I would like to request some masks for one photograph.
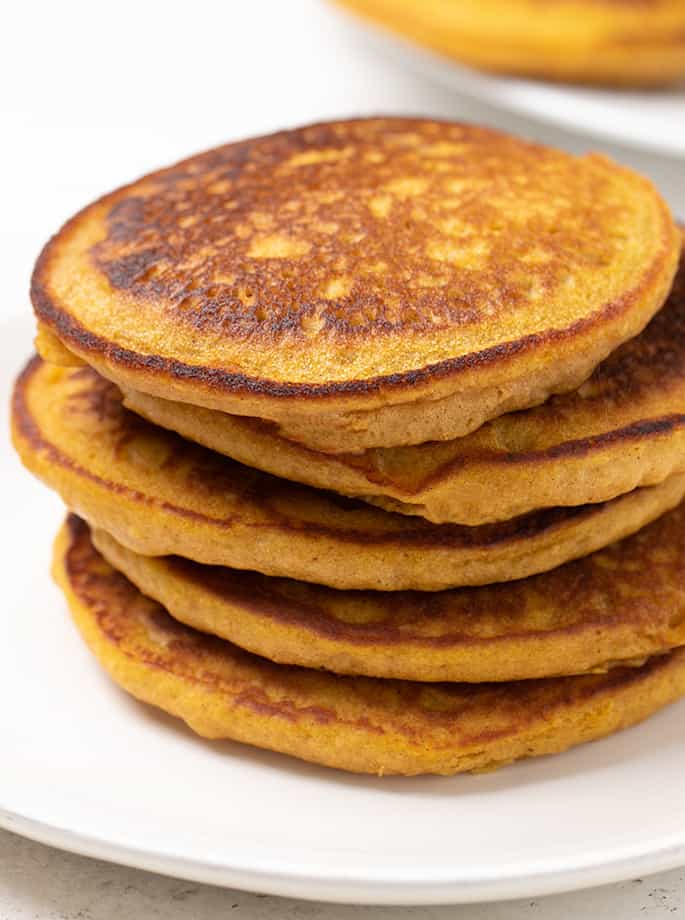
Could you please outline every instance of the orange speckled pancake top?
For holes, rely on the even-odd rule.
[[[85,524],[71,517],[56,541],[53,572],[67,598],[74,619],[86,643],[114,681],[136,697],[183,719],[196,733],[209,738],[229,738],[315,762],[352,771],[385,774],[453,773],[494,768],[520,758],[562,751],[572,745],[598,738],[637,722],[685,693],[685,654],[681,649],[652,659],[642,667],[614,668],[605,674],[497,684],[433,684],[336,676],[308,669],[278,665],[178,623],[105,562],[93,547]]]
[[[664,300],[675,269],[678,241],[669,213],[649,182],[599,156],[575,157],[483,128],[425,120],[385,118],[320,124],[221,147],[144,178],[99,200],[72,219],[46,247],[34,273],[32,292],[37,315],[73,351],[115,380],[154,394],[227,411],[271,418],[300,431],[302,413],[374,412],[389,404],[441,399],[462,391],[488,390],[486,414],[494,414],[492,387],[500,387],[497,406],[526,405],[580,382],[609,350],[639,330]],[[371,440],[401,437],[388,420],[386,432],[371,432]],[[478,426],[476,417],[433,424]],[[346,420],[346,428],[364,427],[364,420]],[[426,440],[418,429],[406,436]],[[340,446],[332,434],[328,449]]]

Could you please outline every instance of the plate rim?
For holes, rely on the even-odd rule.
[[[591,859],[587,865],[553,866],[524,874],[503,875],[499,872],[463,877],[403,877],[351,878],[349,873],[330,874],[293,867],[277,871],[273,868],[211,862],[173,853],[162,853],[143,846],[128,845],[37,819],[0,804],[0,828],[45,845],[74,854],[197,883],[270,895],[331,903],[371,906],[437,906],[494,902],[547,896],[596,887],[679,868],[685,865],[685,831],[655,848],[632,848],[632,853],[616,853],[608,859]]]

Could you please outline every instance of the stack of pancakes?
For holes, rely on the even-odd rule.
[[[150,175],[93,203],[65,225],[39,256],[32,287],[40,349],[16,382],[13,407],[14,442],[26,466],[62,496],[71,512],[56,544],[54,571],[85,640],[115,680],[137,697],[179,716],[204,737],[231,738],[347,770],[407,774],[487,769],[526,756],[558,751],[632,724],[685,692],[685,504],[685,355],[685,272],[673,284],[683,240],[663,202],[648,181],[598,155],[578,158],[482,128],[427,120],[388,118],[322,124],[225,146]]]

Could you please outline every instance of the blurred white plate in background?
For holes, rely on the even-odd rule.
[[[408,68],[460,94],[488,104],[570,129],[606,138],[615,142],[676,156],[685,156],[685,82],[675,87],[649,91],[616,90],[579,87],[502,77],[478,72],[416,45],[382,28],[367,23],[342,10],[341,17],[359,37],[399,66]]]

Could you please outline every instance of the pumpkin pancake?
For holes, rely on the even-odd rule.
[[[215,566],[204,566],[175,556],[152,557],[135,554],[103,531],[92,531],[94,545],[113,567],[124,573],[139,590],[158,601],[175,619],[275,661],[343,673],[424,681],[503,681],[576,674],[639,661],[685,643],[685,504],[632,536],[585,558],[517,582],[433,593],[337,591],[326,587]]]
[[[409,447],[367,449],[363,454],[322,454],[285,439],[268,423],[170,401],[126,389],[125,405],[150,420],[246,464],[283,477],[354,496],[360,496],[392,511],[420,515],[436,523],[450,522],[473,525],[512,518],[538,508],[602,502],[641,486],[652,485],[685,468],[685,266],[683,262],[667,303],[639,336],[627,342],[602,362],[580,390],[552,398],[541,406],[499,417],[464,438]]]
[[[495,684],[434,684],[337,676],[317,671],[272,663],[178,623],[157,603],[141,594],[124,576],[110,567],[92,545],[86,525],[71,515],[56,542],[53,573],[66,595],[74,619],[86,642],[114,681],[134,696],[183,719],[198,734],[208,738],[228,738],[314,762],[351,771],[381,774],[449,774],[495,768],[520,758],[563,751],[573,745],[598,738],[638,722],[685,693],[685,649],[654,657],[641,667],[615,668],[604,674]]]
[[[665,203],[647,180],[597,154],[580,158],[479,127],[419,119],[379,118],[322,124],[224,146],[148,176],[97,201],[68,222],[43,251],[33,276],[32,296],[38,320],[72,352],[118,384],[164,398],[276,422],[284,436],[320,450],[337,452],[455,438],[504,413],[540,403],[551,394],[576,388],[608,353],[641,330],[667,297],[678,259],[679,237]]]
[[[68,506],[130,548],[145,555],[177,554],[197,561],[348,588],[386,590],[415,589],[434,590],[466,584],[480,584],[524,577],[587,554],[633,532],[679,503],[685,492],[685,474],[676,474],[658,486],[639,489],[606,503],[567,509],[548,509],[505,522],[473,528],[450,524],[434,525],[422,519],[390,513],[359,502],[289,482],[249,468],[152,425],[122,407],[120,391],[90,368],[70,369],[47,365],[36,357],[19,377],[13,399],[13,442],[26,466],[61,495]]]
[[[483,70],[562,81],[627,86],[666,84],[685,75],[685,4],[678,0],[517,0],[424,0],[338,0],[341,5],[401,35],[442,54]]]

